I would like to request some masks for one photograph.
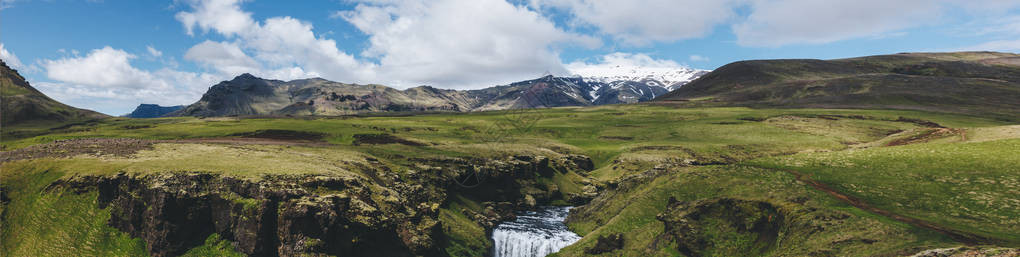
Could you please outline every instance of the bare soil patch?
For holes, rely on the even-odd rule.
[[[54,158],[69,157],[85,154],[94,155],[103,155],[126,156],[133,154],[139,150],[152,149],[152,145],[158,142],[154,140],[131,139],[121,138],[114,139],[106,138],[92,138],[88,139],[81,139],[59,140],[50,143],[31,146],[13,151],[0,152],[0,162],[28,159],[54,157]]]
[[[294,146],[323,147],[331,145],[324,141],[319,141],[260,138],[206,138],[171,140],[153,140],[122,138],[88,138],[84,139],[76,139],[58,140],[50,143],[35,145],[20,149],[0,152],[0,163],[18,160],[44,158],[66,158],[80,155],[129,156],[141,150],[152,150],[154,144],[163,143],[188,143],[211,144],[256,145],[281,145]]]

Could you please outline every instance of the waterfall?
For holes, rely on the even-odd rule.
[[[555,252],[579,240],[579,236],[568,230],[564,222],[571,207],[541,207],[536,211],[531,211],[520,214],[515,221],[501,223],[493,230],[494,252],[494,257],[542,257]]]

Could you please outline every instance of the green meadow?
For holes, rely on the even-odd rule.
[[[677,249],[696,249],[701,256],[727,256],[754,248],[758,256],[822,256],[904,255],[930,248],[943,248],[964,244],[939,232],[857,208],[801,181],[790,170],[888,212],[987,239],[999,246],[1020,247],[1020,127],[995,119],[907,110],[680,108],[637,104],[474,113],[335,117],[114,118],[59,125],[4,127],[1,143],[4,151],[33,150],[33,147],[64,139],[115,138],[165,140],[130,155],[86,154],[4,162],[0,178],[4,193],[11,200],[2,206],[2,256],[68,256],[68,249],[87,255],[146,256],[144,243],[106,225],[109,214],[95,205],[96,193],[77,194],[45,188],[52,182],[82,175],[157,174],[162,172],[205,172],[256,180],[268,174],[327,174],[336,176],[367,176],[358,168],[366,157],[378,160],[400,176],[415,164],[415,156],[488,157],[523,153],[581,154],[590,157],[596,166],[591,172],[567,173],[539,180],[567,192],[581,191],[580,180],[600,187],[600,196],[573,213],[567,226],[584,238],[559,253],[560,256],[588,256],[600,236],[623,233],[626,244],[604,256],[685,255]],[[739,199],[767,203],[784,216],[777,240],[767,245],[744,239],[747,234],[726,230],[700,232],[705,249],[679,245],[665,234],[670,198],[696,207],[710,199]],[[443,252],[451,257],[484,254],[478,250],[492,245],[465,211],[480,212],[479,199],[453,195],[442,205],[438,214],[444,231],[455,242]],[[212,235],[205,244],[189,252],[192,256],[219,256],[231,252],[230,243]],[[288,144],[220,144],[215,140],[269,140]],[[303,140],[276,140],[267,133],[285,131]],[[691,225],[711,227],[727,220],[702,220]],[[932,122],[949,132],[935,134]]]

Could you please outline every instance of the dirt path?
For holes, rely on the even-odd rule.
[[[814,180],[810,179],[810,175],[806,175],[796,171],[790,170],[783,170],[794,175],[797,180],[807,184],[818,190],[822,191],[848,204],[860,209],[919,227],[929,229],[948,236],[957,241],[963,243],[970,245],[993,245],[1003,243],[999,240],[985,237],[966,232],[954,230],[937,225],[930,222],[914,218],[904,216],[885,210],[874,207],[859,199],[839,192],[824,184]]]

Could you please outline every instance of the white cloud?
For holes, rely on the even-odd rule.
[[[242,11],[238,6],[244,0],[185,0],[194,10],[190,12],[179,12],[174,17],[184,25],[188,34],[193,36],[193,31],[196,26],[206,32],[210,30],[214,30],[225,35],[233,35],[241,33],[251,29],[256,25],[254,20],[251,17],[251,13]]]
[[[185,54],[183,59],[193,61],[205,66],[227,74],[238,74],[262,69],[260,64],[252,58],[245,54],[236,43],[208,41],[208,40],[191,47]]]
[[[6,64],[15,69],[21,69],[25,66],[15,54],[11,52],[6,49],[3,43],[0,43],[0,57]]]
[[[164,54],[162,52],[156,49],[153,46],[149,45],[151,46],[146,46],[146,49],[152,57],[160,57]]]
[[[189,49],[185,58],[221,72],[236,75],[241,72],[282,79],[318,76],[337,81],[363,83],[380,83],[400,87],[428,84],[444,87],[480,87],[534,77],[546,71],[565,72],[558,55],[558,46],[566,44],[594,47],[601,43],[596,39],[563,31],[545,17],[522,6],[517,6],[502,0],[446,0],[360,1],[354,10],[334,13],[333,17],[344,19],[369,36],[369,47],[361,54],[368,59],[361,60],[337,48],[338,41],[314,34],[312,24],[290,17],[272,17],[260,22],[251,18],[251,14],[241,9],[242,1],[213,0],[188,2],[193,10],[180,12],[176,16],[189,31],[197,28],[218,33],[228,38],[229,42],[204,42]]]
[[[671,60],[657,59],[645,54],[616,52],[599,57],[595,62],[575,61],[567,65],[567,68],[571,74],[585,76],[599,76],[613,72],[619,72],[620,68],[640,68],[644,70],[655,71],[670,71],[687,68],[685,66]]]
[[[690,55],[689,58],[690,61],[697,62],[703,62],[711,60],[707,57],[706,57],[699,55]]]
[[[129,60],[136,57],[124,51],[108,47],[93,50],[84,57],[72,57],[55,60],[44,60],[42,65],[47,72],[47,76],[52,79],[72,83],[102,87],[144,87],[147,81],[153,80],[149,74],[131,66]]]
[[[610,35],[616,40],[631,45],[645,45],[656,41],[669,42],[687,39],[703,37],[712,31],[715,27],[734,17],[734,9],[741,0],[714,0],[710,1],[692,0],[634,0],[628,1],[606,0],[531,0],[533,6],[550,7],[568,11],[573,16],[575,23],[592,25],[597,28],[603,33]]]
[[[166,68],[154,71],[141,70],[131,65],[130,61],[136,57],[128,52],[107,46],[103,48],[91,50],[84,56],[74,56],[53,60],[42,60],[40,63],[47,75],[54,82],[38,82],[33,84],[46,94],[60,101],[79,107],[91,109],[110,114],[120,114],[140,103],[152,103],[166,105],[188,104],[198,99],[210,85],[227,78],[221,75],[177,71]]]
[[[603,0],[529,0],[530,6],[536,9],[555,9],[569,13],[571,26],[579,27],[588,25],[624,44],[640,46],[655,42],[671,42],[708,36],[718,25],[728,25],[737,38],[737,43],[742,46],[771,47],[798,44],[821,44],[857,38],[878,38],[898,35],[904,30],[921,26],[942,24],[944,16],[951,12],[972,17],[988,17],[992,20],[999,20],[1010,11],[1020,6],[1020,0],[861,0],[852,1],[838,0],[727,0],[709,1],[687,0],[639,0],[625,1]],[[997,29],[1016,30],[1015,22]]]
[[[744,0],[750,2],[750,14],[746,19],[730,26],[737,38],[737,43],[743,46],[770,47],[797,44],[821,44],[857,38],[879,38],[901,34],[903,30],[924,26],[931,26],[943,24],[954,15],[961,15],[979,19],[1002,20],[1007,11],[1020,7],[1020,2],[1005,0],[905,0],[891,1],[881,0],[831,1],[808,0]],[[1012,27],[1001,27],[1000,30],[1016,30],[1015,24],[1005,24]]]
[[[778,46],[792,44],[818,44],[856,38],[881,36],[886,33],[934,22],[940,17],[943,5],[927,0],[900,0],[896,1],[878,0],[832,1],[802,0],[756,0],[751,5],[752,11],[745,21],[733,25],[732,29],[737,36],[737,43],[746,46]]]
[[[254,20],[249,12],[241,10],[241,0],[215,0],[203,1],[193,0],[187,2],[194,10],[179,12],[176,16],[190,33],[196,26],[206,31],[213,31],[233,40],[233,42],[220,42],[206,41],[190,48],[184,58],[231,75],[237,75],[246,72],[261,76],[282,79],[304,78],[314,76],[322,76],[333,80],[349,82],[369,82],[372,72],[372,65],[360,62],[350,55],[338,50],[335,40],[318,37],[314,34],[312,25],[290,17],[276,17],[267,19],[261,23]]]
[[[431,1],[410,0],[406,1],[388,1],[384,3],[361,3],[353,11],[345,12],[340,16],[369,36],[370,46],[362,55],[379,58],[378,71],[382,79],[397,79],[396,83],[403,85],[430,84],[448,87],[479,87],[536,77],[545,72],[564,73],[565,69],[558,55],[557,46],[564,44],[594,47],[600,44],[596,39],[566,32],[558,28],[545,17],[522,6],[516,6],[501,0],[441,0]]]

